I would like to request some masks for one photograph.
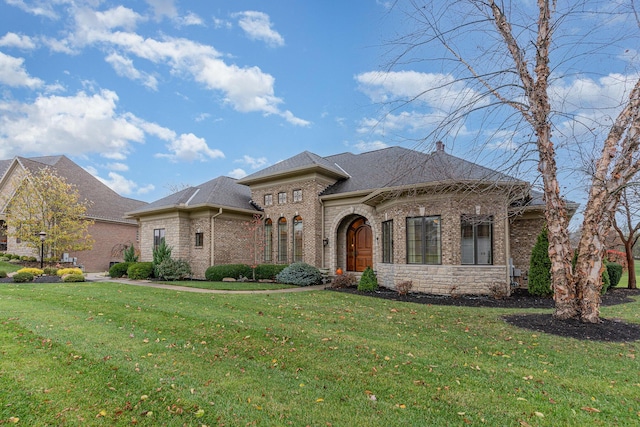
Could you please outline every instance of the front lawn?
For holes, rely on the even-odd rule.
[[[14,272],[22,268],[23,268],[23,266],[19,264],[13,264],[8,262],[2,261],[0,261],[0,270],[4,271],[8,273],[10,272]]]
[[[636,357],[638,343],[604,343],[563,338],[509,326],[500,316],[523,310],[417,305],[328,291],[259,295],[199,294],[98,282],[79,284],[0,285],[0,424],[36,425],[243,426],[347,426],[446,425],[529,426],[635,425],[640,422],[640,371]],[[640,323],[640,302],[602,308],[603,315]]]
[[[177,281],[155,282],[164,284],[197,288],[203,289],[222,290],[255,291],[253,290],[273,290],[291,288],[297,287],[298,286],[284,284],[272,283],[248,282],[218,282],[191,280],[186,280],[182,281]]]

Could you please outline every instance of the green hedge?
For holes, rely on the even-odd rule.
[[[109,272],[109,276],[112,278],[118,278],[122,277],[126,274],[128,269],[133,263],[131,262],[121,262],[115,264],[110,267]]]
[[[63,282],[67,283],[74,282],[82,282],[86,281],[84,275],[80,274],[68,274],[70,275],[66,275],[63,279]]]
[[[205,273],[205,278],[210,281],[222,281],[222,279],[227,278],[239,279],[241,275],[242,277],[252,278],[252,270],[250,266],[243,264],[223,264],[209,267]]]
[[[256,280],[275,280],[276,276],[288,266],[285,264],[259,264],[255,270]]]
[[[623,265],[613,262],[607,262],[606,265],[610,280],[610,284],[609,289],[616,287],[619,283],[623,272]]]
[[[127,270],[127,275],[130,279],[137,280],[143,280],[152,277],[153,273],[153,262],[138,262],[136,263],[132,263]]]
[[[30,282],[34,280],[34,275],[28,272],[21,272],[23,273],[18,273],[13,276],[13,281],[16,283],[23,283]]]

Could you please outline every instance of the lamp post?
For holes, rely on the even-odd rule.
[[[46,236],[46,232],[42,231],[39,233],[41,244],[41,253],[40,264],[40,268],[43,269],[44,263],[44,243]]]

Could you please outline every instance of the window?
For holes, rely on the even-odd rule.
[[[492,258],[492,238],[493,218],[490,216],[483,216],[463,215],[461,218],[461,260],[462,264],[484,265],[491,265],[493,261]]]
[[[382,263],[393,263],[393,220],[389,220],[382,223]]]
[[[278,221],[278,263],[286,263],[288,258],[287,255],[287,222],[285,218],[280,218]]]
[[[431,216],[429,217],[417,217],[407,218],[407,264],[441,264],[441,237],[440,216]]]
[[[154,229],[154,242],[153,240],[154,249],[156,249],[161,243],[165,238],[165,230],[164,228],[162,229]]]
[[[264,259],[265,263],[271,263],[272,261],[273,250],[272,247],[272,237],[273,229],[272,231],[273,225],[271,219],[266,219],[264,231],[265,231],[264,251]]]
[[[300,189],[293,191],[293,202],[302,202],[302,190]]]
[[[293,262],[302,262],[303,258],[303,222],[301,216],[296,216],[293,220]]]
[[[282,192],[278,193],[278,203],[281,204],[286,204],[287,202],[287,195],[285,192]]]
[[[195,246],[198,247],[203,247],[204,235],[202,232],[198,232],[196,233],[195,234]]]
[[[273,204],[273,195],[271,194],[265,194],[264,199],[264,205],[267,206],[272,206]]]

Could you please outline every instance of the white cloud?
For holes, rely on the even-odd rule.
[[[43,85],[43,81],[37,78],[30,77],[23,66],[24,60],[23,58],[18,58],[4,54],[5,53],[0,52],[0,84],[4,84],[13,87],[28,87],[32,89],[39,87]]]
[[[116,163],[110,163],[105,166],[110,170],[124,172],[129,170],[129,169],[128,165],[118,162],[114,162]]]
[[[152,8],[155,15],[156,20],[160,20],[165,16],[171,19],[175,19],[178,15],[178,11],[175,5],[174,0],[145,0]]]
[[[217,149],[213,149],[209,148],[205,140],[190,133],[188,134],[184,134],[167,144],[167,148],[170,152],[170,154],[158,153],[155,157],[167,158],[173,161],[188,161],[190,162],[195,160],[204,161],[208,159],[224,158],[223,152]]]
[[[9,32],[0,39],[0,46],[5,47],[13,47],[28,50],[35,49],[36,45],[32,38],[28,36],[18,34],[11,32]]]
[[[236,163],[242,163],[247,165],[253,169],[257,169],[262,167],[267,164],[267,159],[268,158],[264,157],[257,158],[246,155],[244,155],[242,159],[235,160]]]
[[[102,178],[96,175],[93,175],[98,179],[117,193],[123,195],[129,195],[133,194],[135,190],[138,186],[134,181],[127,179],[121,175],[114,172],[108,172],[108,179]]]
[[[191,26],[196,25],[200,26],[204,25],[204,22],[197,14],[190,12],[185,15],[176,19],[180,26]]]
[[[245,32],[250,39],[255,40],[263,41],[268,45],[272,47],[279,47],[284,45],[284,38],[276,31],[272,28],[272,24],[269,17],[266,13],[255,11],[245,11],[234,14],[233,16],[238,18],[238,24]]]
[[[206,120],[210,118],[211,116],[211,114],[207,113],[200,113],[195,119],[196,122],[201,122]]]
[[[356,149],[361,152],[364,152],[377,150],[385,148],[389,147],[388,146],[387,144],[383,142],[378,140],[379,141],[364,142],[366,141],[360,141],[355,144]]]
[[[415,132],[432,130],[441,124],[447,119],[447,115],[441,112],[435,113],[422,113],[413,111],[403,112],[397,114],[390,114],[384,115],[381,119],[367,118],[361,120],[357,132],[361,134],[365,134],[370,133],[378,135],[384,135],[404,130]]]
[[[4,0],[8,4],[17,7],[26,12],[36,16],[43,16],[52,19],[57,19],[58,17],[53,8],[55,2],[49,1],[36,1],[34,5],[30,5],[26,4],[24,0]]]
[[[230,22],[220,18],[214,17],[212,18],[214,25],[216,29],[222,28],[227,29],[231,29],[234,25]]]
[[[107,56],[105,59],[114,69],[118,75],[134,80],[140,81],[147,87],[153,90],[157,90],[158,82],[155,77],[140,71],[135,68],[131,59],[114,52]]]
[[[155,186],[153,184],[150,184],[140,187],[136,190],[136,194],[140,195],[149,193],[155,190]]]
[[[246,176],[247,176],[247,172],[240,168],[236,168],[228,173],[228,176],[236,179],[240,179]]]

